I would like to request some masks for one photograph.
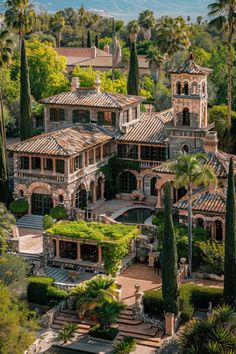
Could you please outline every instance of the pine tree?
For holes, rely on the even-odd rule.
[[[235,192],[234,169],[234,165],[232,157],[229,164],[228,183],[227,195],[226,210],[225,235],[225,250],[224,273],[224,300],[226,304],[236,307],[236,224],[235,201]]]
[[[25,42],[23,39],[22,43],[21,56],[21,64],[20,89],[21,87],[20,94],[20,126],[21,140],[24,140],[29,138],[32,137],[33,133],[33,126],[31,114],[31,102],[30,89],[29,74],[26,53]]]
[[[98,34],[96,34],[95,39],[95,44],[96,48],[99,48],[99,45]]]
[[[91,37],[90,32],[88,29],[87,38],[87,48],[91,48]]]
[[[162,261],[162,291],[164,303],[164,311],[177,314],[178,312],[178,290],[177,275],[178,271],[177,262],[177,249],[172,216],[171,201],[171,189],[170,182],[167,182],[165,187],[164,208],[164,231],[163,238]]]
[[[130,95],[139,95],[139,75],[138,60],[137,53],[136,44],[137,43],[133,42],[131,47],[130,60],[130,64],[128,77],[127,86],[127,93]]]

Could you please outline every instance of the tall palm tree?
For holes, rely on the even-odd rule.
[[[35,20],[36,16],[35,17],[34,5],[27,0],[6,0],[5,3],[6,10],[5,15],[5,21],[8,27],[15,29],[18,32],[19,36],[19,47],[21,50],[21,45],[24,35],[27,31],[30,31]]]
[[[79,16],[79,20],[82,28],[82,45],[84,48],[85,44],[85,23],[87,19],[87,13],[83,5],[84,4],[82,4],[78,12]]]
[[[61,39],[62,32],[65,26],[65,21],[63,16],[61,12],[59,11],[60,12],[56,12],[50,19],[49,23],[49,27],[55,34],[57,43],[57,47],[60,47]]]
[[[163,54],[168,54],[169,57],[173,59],[173,55],[175,52],[182,51],[189,48],[190,44],[190,28],[182,17],[174,18],[167,16],[162,19],[160,24],[157,29],[157,45],[160,50]]]
[[[232,73],[232,69],[234,64],[233,59],[233,49],[232,44],[235,31],[236,19],[236,0],[219,0],[215,2],[208,5],[209,12],[208,15],[213,18],[209,24],[215,27],[220,30],[224,30],[226,34],[227,40],[227,59],[228,79],[227,87],[228,94],[227,92],[228,98],[228,106],[227,117],[229,122],[231,122],[231,107]]]
[[[129,33],[131,43],[134,42],[136,42],[137,38],[138,35],[140,31],[140,27],[138,22],[137,20],[133,20],[129,22],[126,27]]]
[[[163,56],[157,48],[158,47],[151,46],[148,51],[146,57],[146,62],[148,62],[149,68],[155,87],[155,91],[156,91],[156,87],[158,80],[159,76],[159,72],[164,59]]]
[[[194,187],[198,187],[203,185],[206,187],[212,182],[216,183],[216,177],[214,172],[212,168],[206,164],[207,160],[207,156],[205,154],[201,153],[194,154],[180,153],[175,161],[170,163],[170,167],[173,173],[175,173],[174,182],[177,188],[185,187],[187,191],[188,203],[188,235],[189,241],[188,254],[189,270],[190,278],[192,275],[192,203],[193,191]]]
[[[155,25],[156,21],[153,11],[149,10],[144,10],[146,11],[141,12],[138,17],[138,22],[143,31],[144,37],[146,40],[150,40],[151,36],[151,32]]]
[[[8,199],[8,177],[7,164],[6,141],[6,136],[4,118],[3,100],[2,87],[2,69],[11,63],[11,58],[14,44],[13,43],[10,32],[7,30],[2,30],[0,33],[0,153],[0,160],[1,158],[0,165],[0,177],[1,195],[0,199],[6,203],[7,203]]]
[[[65,24],[69,26],[74,29],[76,26],[78,22],[78,15],[76,10],[75,10],[71,7],[67,8],[65,8],[61,13],[64,18],[65,22]]]

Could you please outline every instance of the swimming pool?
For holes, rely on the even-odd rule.
[[[153,211],[152,209],[143,207],[145,208],[132,208],[127,210],[117,217],[116,216],[115,220],[122,223],[141,224],[144,224],[147,219],[149,218]]]

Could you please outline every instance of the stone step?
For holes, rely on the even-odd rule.
[[[17,220],[16,224],[18,227],[34,229],[43,230],[43,216],[35,215],[24,215],[24,216]]]
[[[121,314],[121,316],[120,314],[118,318],[123,319],[127,319],[132,320],[133,318],[133,314],[126,314],[128,315],[124,314]]]
[[[20,256],[24,258],[25,260],[30,261],[36,262],[40,262],[40,255],[42,254],[33,254],[21,252],[20,251],[19,256]]]
[[[151,337],[147,335],[138,334],[130,333],[130,336],[134,338],[145,340],[148,340],[153,342],[160,343],[161,339],[161,337],[159,336]],[[128,335],[127,332],[120,331],[119,334],[119,335],[124,337]]]
[[[74,331],[74,333],[79,334],[87,334],[89,330],[90,329],[78,328]],[[65,323],[63,324],[56,324],[52,323],[54,324],[50,327],[53,329],[58,330],[62,329]]]
[[[123,319],[119,317],[117,320],[117,323],[131,325],[133,326],[138,325],[143,323],[144,322],[140,320],[128,319]]]
[[[160,348],[160,342],[156,342],[151,340],[150,341],[148,337],[146,340],[137,338],[135,335],[130,334],[130,336],[131,336],[135,339],[136,343],[146,347],[154,348],[156,349]],[[119,336],[117,338],[118,341],[120,341],[128,334],[123,335],[119,334]]]
[[[133,315],[133,311],[132,308],[127,307],[119,313],[121,314],[119,315]]]
[[[71,316],[70,318],[66,316],[64,316],[60,314],[58,317],[57,316],[54,322],[61,323],[72,322],[76,323],[82,328],[90,328],[91,326],[91,324],[89,324],[81,322],[81,320],[76,316]]]
[[[142,324],[133,326],[125,324],[119,324],[119,330],[126,333],[133,333],[134,335],[137,334],[146,335],[150,337],[155,337],[159,329],[151,327],[151,325],[149,325],[142,323]]]

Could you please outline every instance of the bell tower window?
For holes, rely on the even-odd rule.
[[[184,85],[184,95],[188,95],[189,94],[189,90],[188,85],[186,82]]]
[[[189,153],[189,149],[188,145],[183,145],[182,150],[182,152],[188,154]]]
[[[190,115],[189,110],[188,108],[184,108],[183,113],[183,125],[186,126],[190,126]]]
[[[177,84],[177,95],[181,95],[181,84],[179,81]]]

